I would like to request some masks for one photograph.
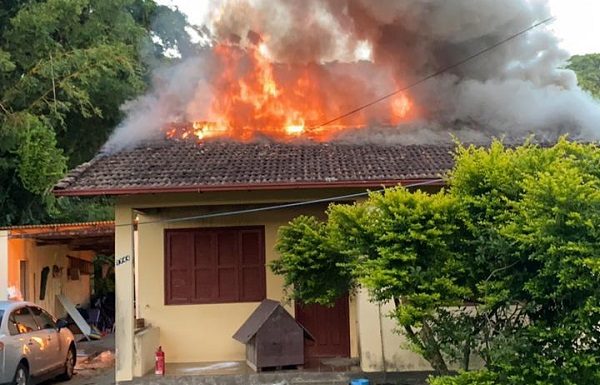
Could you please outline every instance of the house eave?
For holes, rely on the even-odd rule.
[[[54,195],[59,196],[107,196],[152,194],[173,193],[192,193],[242,191],[288,190],[295,189],[349,188],[370,188],[391,187],[401,185],[425,184],[429,186],[443,186],[445,183],[442,178],[415,178],[413,179],[397,179],[375,180],[349,181],[311,182],[277,183],[225,184],[214,185],[194,186],[159,187],[153,186],[129,188],[111,188],[103,189],[99,188],[85,189],[57,189],[53,190]]]

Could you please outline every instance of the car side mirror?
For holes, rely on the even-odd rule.
[[[56,324],[58,330],[62,330],[60,329],[65,328],[68,326],[67,320],[66,322],[64,319],[59,319]]]

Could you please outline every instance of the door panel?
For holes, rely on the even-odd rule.
[[[11,316],[14,321],[15,327],[19,334],[15,336],[21,344],[21,348],[25,353],[29,362],[31,375],[36,376],[42,374],[47,370],[48,364],[47,358],[43,355],[46,344],[43,331],[38,330],[37,324],[28,308],[23,307],[17,309],[12,312]]]
[[[315,339],[315,341],[305,340],[305,354],[307,358],[330,357],[349,357],[350,353],[349,307],[348,304],[349,299],[347,295],[338,299],[333,307],[327,307],[319,305],[296,305],[296,318],[311,334]]]
[[[31,307],[29,308],[33,315],[36,322],[40,328],[39,334],[43,341],[44,345],[42,350],[46,363],[45,370],[49,371],[59,368],[64,364],[66,353],[61,350],[60,337],[56,324],[52,316],[40,308],[38,307]]]

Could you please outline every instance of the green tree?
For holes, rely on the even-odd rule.
[[[191,50],[192,44],[185,30],[185,18],[177,12],[147,0],[8,0],[0,4],[0,214],[0,225],[27,223],[52,220],[52,216],[75,218],[79,207],[88,202],[79,200],[58,205],[48,192],[52,185],[63,175],[66,169],[89,159],[95,154],[122,117],[120,109],[121,104],[144,90],[149,78],[150,66],[166,60],[165,49]],[[157,21],[164,18],[178,21],[155,27]],[[74,207],[75,211],[71,215],[63,212]],[[102,200],[94,200],[91,204],[96,205]],[[99,213],[107,213],[103,210],[92,211]]]
[[[576,73],[579,86],[590,93],[597,98],[600,98],[600,53],[594,53],[596,54],[576,55],[571,58],[567,67]]]
[[[600,381],[600,349],[596,343],[600,338],[600,252],[600,233],[597,228],[600,218],[600,150],[594,146],[561,141],[551,148],[542,148],[528,143],[512,150],[495,141],[489,148],[458,147],[455,167],[448,179],[448,189],[432,194],[399,188],[372,194],[362,203],[329,207],[327,221],[303,220],[301,227],[295,220],[280,231],[295,236],[280,238],[278,246],[283,258],[273,264],[274,272],[284,275],[293,298],[306,302],[331,302],[331,294],[358,285],[368,288],[373,301],[393,301],[397,307],[392,316],[416,349],[440,372],[448,371],[448,362],[460,363],[464,370],[469,369],[469,358],[472,352],[484,359],[488,371],[437,380],[434,384],[547,384],[586,384]],[[306,233],[318,229],[319,237],[312,237],[306,248],[294,248],[293,244],[303,244]],[[304,287],[314,280],[320,281],[313,291],[296,291],[296,286]]]
[[[482,352],[492,373],[484,378],[496,377],[498,383],[593,384],[600,380],[599,350],[595,341],[600,337],[599,322],[600,284],[598,280],[598,232],[595,225],[599,219],[600,152],[596,146],[572,143],[562,140],[549,149],[528,145],[512,150],[495,143],[489,150],[473,148],[462,149],[450,181],[450,192],[460,200],[465,216],[461,220],[470,231],[473,275],[477,277],[478,301],[483,304],[486,321],[482,329],[489,344]]]

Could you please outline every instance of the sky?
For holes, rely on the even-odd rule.
[[[557,18],[550,27],[561,40],[562,47],[572,54],[600,53],[600,23],[599,19],[600,11],[600,0],[548,0],[553,14]],[[174,5],[187,15],[190,21],[195,24],[202,24],[206,17],[209,1],[207,0],[158,0],[160,4]]]
[[[562,41],[562,47],[573,54],[600,53],[600,23],[599,19],[600,11],[600,0],[551,0],[549,1],[553,15],[557,18],[551,27],[555,33]]]

